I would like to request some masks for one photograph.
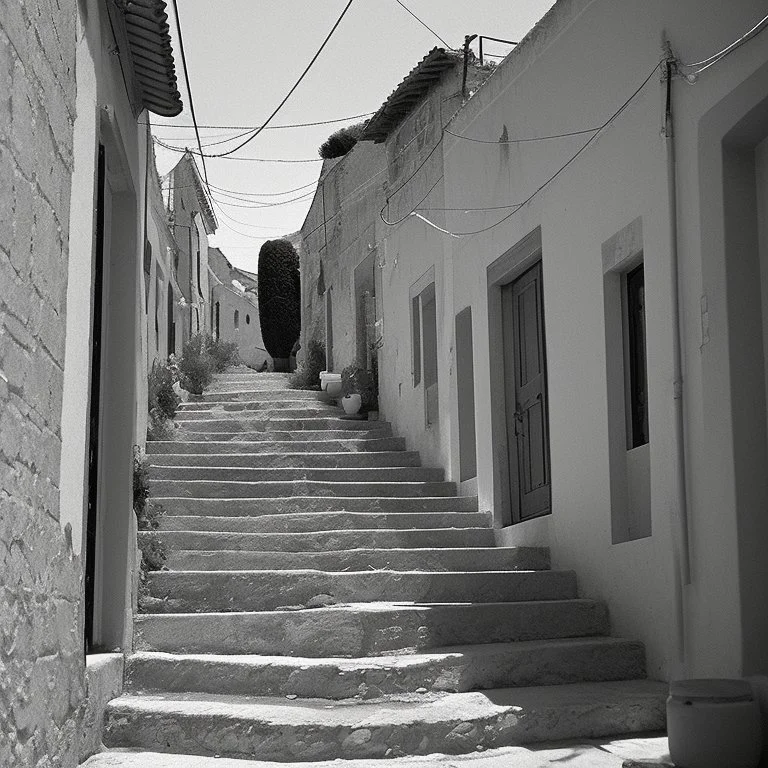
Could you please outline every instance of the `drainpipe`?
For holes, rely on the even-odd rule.
[[[665,140],[667,175],[670,267],[673,335],[673,392],[675,411],[673,428],[676,456],[677,481],[675,515],[673,530],[673,557],[676,569],[674,596],[675,601],[678,662],[685,671],[685,641],[686,637],[684,587],[691,584],[690,551],[688,517],[687,480],[682,362],[683,332],[680,310],[680,291],[677,218],[675,153],[672,104],[672,78],[675,71],[675,61],[669,42],[664,41],[664,77],[666,89],[665,117],[663,131]]]

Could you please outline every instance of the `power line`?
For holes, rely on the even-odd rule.
[[[248,209],[258,209],[276,207],[304,200],[314,194],[314,190],[312,190],[297,197],[282,201],[277,202],[259,203],[255,201],[250,201],[254,204],[241,204],[220,200],[211,193],[211,195],[218,203],[232,207]]]
[[[380,212],[380,217],[384,223],[392,226],[400,223],[410,216],[414,214],[431,226],[452,236],[457,237],[476,235],[494,228],[511,218],[523,207],[532,200],[572,164],[592,143],[596,139],[600,132],[617,119],[620,115],[641,91],[659,69],[660,63],[657,63],[648,75],[623,104],[600,126],[599,130],[589,137],[579,150],[573,155],[553,174],[530,195],[524,200],[516,205],[512,211],[493,224],[476,230],[463,232],[453,232],[440,227],[426,218],[416,213],[418,206],[414,207],[411,212],[396,222],[389,222],[384,217],[384,207]]]
[[[194,155],[201,156],[201,158],[216,158],[239,161],[254,162],[296,163],[310,163],[323,162],[322,158],[294,159],[264,158],[236,157],[231,157],[228,152],[220,155],[214,155],[202,153],[185,147],[179,147],[167,144],[156,137],[153,137],[154,142],[166,149],[180,153],[184,153],[188,152]]]
[[[601,126],[569,132],[538,137],[528,137],[508,139],[490,140],[484,140],[452,132],[445,127],[444,132],[454,137],[468,141],[483,144],[501,145],[551,140],[576,136],[595,132],[600,130]]]
[[[205,129],[237,130],[254,131],[260,128],[264,130],[272,130],[289,129],[325,125],[348,121],[372,116],[375,112],[369,112],[350,116],[326,120],[288,124],[274,125],[268,125],[265,123],[261,125],[231,125],[209,124],[198,124],[198,128]],[[168,123],[166,124],[153,124],[153,127],[160,128],[170,127],[175,128],[193,128],[194,124],[176,123]]]
[[[436,37],[448,50],[452,50],[450,45],[439,35],[429,26],[406,6],[401,0],[394,0],[408,13],[420,24],[424,27]]]
[[[224,157],[230,155],[243,147],[259,135],[268,125],[277,114],[303,80],[327,44],[349,9],[352,4],[353,0],[348,0],[342,12],[322,43],[320,47],[314,55],[305,69],[291,88],[275,109],[261,126],[248,138],[237,146],[224,153],[217,155],[210,155],[210,157]]]
[[[206,185],[208,182],[207,170],[203,154],[198,125],[197,124],[190,83],[184,47],[181,27],[178,9],[177,0],[173,0],[174,11],[176,26],[179,42],[179,46],[182,62],[191,113],[194,128],[203,168]]]
[[[749,30],[739,38],[731,43],[719,52],[707,58],[697,62],[687,63],[677,62],[678,68],[689,69],[700,67],[694,72],[690,73],[685,77],[694,77],[720,61],[733,51],[764,30],[768,24],[768,14]]]

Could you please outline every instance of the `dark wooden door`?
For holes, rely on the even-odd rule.
[[[502,287],[502,306],[507,433],[513,522],[518,522],[551,512],[551,497],[544,316],[541,268],[540,262],[512,283]]]

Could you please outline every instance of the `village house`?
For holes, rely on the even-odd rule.
[[[480,85],[461,88],[463,62],[449,51],[435,49],[407,76],[368,123],[361,140],[346,156],[325,162],[316,196],[302,230],[303,344],[313,337],[326,343],[329,370],[342,371],[373,341],[377,346],[381,414],[431,466],[446,466],[448,477],[493,514],[499,544],[549,546],[555,567],[577,570],[583,595],[607,601],[615,634],[644,640],[650,678],[748,675],[768,672],[768,561],[760,552],[768,533],[766,398],[768,149],[768,48],[748,34],[765,14],[763,4],[748,0],[723,8],[719,3],[561,0]],[[375,295],[376,330],[361,321],[361,293]]]
[[[77,3],[5,3],[0,18],[0,76],[5,85],[0,106],[0,184],[4,222],[0,235],[0,401],[0,539],[2,543],[2,702],[0,764],[12,766],[60,765],[68,768],[99,747],[103,704],[122,683],[122,655],[87,656],[88,675],[82,651],[131,649],[136,536],[132,502],[132,449],[143,435],[141,396],[146,397],[148,295],[144,269],[147,240],[146,182],[154,173],[147,111],[171,117],[182,111],[163,0],[137,0],[129,4],[83,0]],[[172,281],[161,235],[153,251],[163,256],[152,268]]]
[[[255,277],[233,267],[224,254],[217,248],[208,248],[208,261],[210,292],[211,330],[214,337],[223,341],[237,343],[239,357],[242,362],[255,369],[260,369],[269,358],[263,344],[259,319],[257,287]]]

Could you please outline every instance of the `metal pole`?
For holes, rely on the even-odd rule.
[[[475,35],[466,35],[464,45],[463,75],[462,78],[462,98],[466,99],[467,95],[466,86],[468,67],[468,59],[470,48],[469,49],[470,43],[477,37],[476,33]]]

